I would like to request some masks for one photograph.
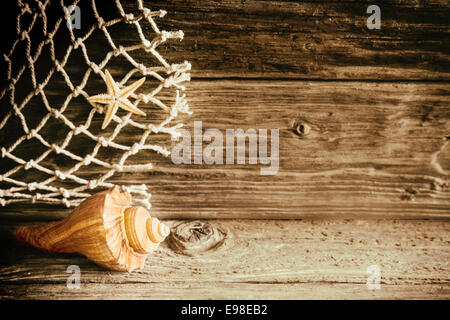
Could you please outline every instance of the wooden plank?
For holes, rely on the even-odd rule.
[[[161,30],[184,31],[185,36],[183,41],[174,40],[158,48],[169,63],[178,63],[188,60],[193,64],[192,77],[197,78],[248,77],[314,79],[401,79],[450,80],[449,52],[449,25],[448,18],[450,11],[447,1],[437,0],[422,2],[407,0],[389,0],[378,4],[381,9],[381,29],[369,30],[367,26],[367,9],[374,2],[349,0],[345,1],[322,0],[316,1],[252,1],[229,0],[224,1],[204,0],[187,1],[183,0],[164,1],[158,0],[144,4],[155,11],[163,8],[168,12],[164,18],[155,18]],[[90,60],[99,63],[111,49],[102,31],[96,31],[86,42]],[[138,36],[134,25],[119,24],[108,28],[117,46],[135,45],[138,41]],[[93,15],[90,1],[80,1],[79,5],[83,14],[81,29],[74,31],[76,37],[83,37],[97,21]],[[79,49],[73,52],[66,68],[72,78],[87,67]],[[62,59],[63,54],[70,42],[64,23],[55,37],[57,58]],[[108,6],[97,5],[98,12],[107,22],[119,16],[118,11],[114,5]],[[47,10],[49,31],[53,30],[56,19],[63,13],[56,3]],[[16,38],[15,23],[9,11],[4,16],[6,21],[11,20],[4,31],[6,37]],[[139,62],[149,63],[153,58],[151,54],[140,50],[131,54]],[[42,26],[40,19],[32,35],[32,53],[37,46]],[[121,1],[126,11],[138,14],[135,1]],[[17,50],[13,60],[16,65],[26,61],[23,52]],[[141,23],[148,39],[155,35],[148,23]],[[117,57],[112,64],[122,71],[126,59]],[[12,40],[5,42],[4,53],[9,51]],[[40,73],[48,66],[42,62],[37,68]],[[26,22],[22,22],[23,28],[27,26]],[[31,7],[38,9],[32,2]]]
[[[299,283],[273,284],[260,283],[256,284],[208,282],[198,283],[184,283],[170,282],[165,284],[160,283],[144,284],[140,283],[128,284],[116,284],[88,283],[84,284],[78,289],[68,290],[65,284],[3,285],[0,290],[0,298],[5,299],[68,300],[74,299],[79,300],[103,300],[116,299],[136,300],[140,299],[151,300],[204,300],[208,299],[221,300],[252,300],[256,299],[277,300],[316,300],[333,299],[344,300],[351,299],[360,300],[387,299],[391,300],[400,299],[437,299],[450,299],[450,290],[448,286],[439,284],[415,285],[405,284],[383,285],[382,290],[368,290],[365,284],[317,283]]]
[[[449,22],[450,8],[447,2],[439,0],[422,2],[398,0],[383,1],[381,5],[381,30],[369,30],[366,25],[369,15],[366,11],[373,1],[241,1],[237,0],[217,1],[153,1],[149,5],[153,10],[166,9],[169,13],[162,19],[156,19],[163,29],[170,30],[183,29],[186,38],[178,44],[173,42],[161,50],[170,61],[189,60],[193,65],[192,75],[196,78],[253,77],[319,79],[450,79],[449,48]],[[118,42],[124,44],[131,44],[130,31],[123,26],[112,30]],[[126,9],[132,11],[132,2],[124,4]],[[137,53],[138,59],[149,59],[142,53]]]
[[[450,146],[449,142],[450,110],[448,103],[448,85],[433,83],[381,83],[285,81],[194,81],[189,86],[189,102],[194,115],[183,119],[192,134],[194,120],[202,121],[203,129],[217,128],[225,135],[225,129],[279,129],[280,163],[278,173],[271,176],[260,176],[260,168],[269,165],[246,165],[208,165],[204,164],[176,165],[170,159],[151,152],[145,152],[130,159],[132,163],[152,162],[155,169],[149,173],[124,174],[112,180],[116,183],[145,183],[152,193],[153,212],[164,218],[291,218],[314,217],[405,217],[448,218],[450,211],[450,194],[448,177],[450,170]],[[67,212],[55,207],[12,205],[2,210],[2,216],[26,218],[51,218],[64,216]],[[69,119],[81,119],[88,111],[84,101],[78,100],[65,113]],[[55,120],[44,135],[57,143],[65,134],[65,129]],[[89,151],[89,139],[80,136],[71,145],[71,150],[82,155]],[[136,140],[136,130],[123,131],[117,141],[130,145]],[[138,120],[153,123],[162,117],[150,106],[141,106],[151,117]],[[160,143],[171,149],[177,143],[168,141],[168,136],[154,136],[149,141]],[[85,177],[98,175],[99,167],[83,167],[79,174]],[[23,180],[43,179],[42,175],[30,170],[21,172]],[[72,163],[59,159],[44,164],[51,167],[57,164],[62,170]],[[122,154],[103,152],[108,161],[117,161]],[[36,147],[31,142],[21,147],[22,153],[27,154]],[[92,126],[99,130],[103,116],[95,115]],[[57,103],[61,98],[56,92],[49,92],[48,99]],[[310,127],[307,134],[297,130],[301,124]],[[113,129],[109,129],[93,133],[109,135]]]
[[[4,244],[0,272],[0,297],[19,298],[189,298],[263,298],[288,299],[311,298],[450,298],[449,264],[450,250],[448,244],[450,233],[450,221],[397,220],[314,220],[296,221],[256,220],[245,221],[214,220],[198,222],[204,230],[207,223],[210,229],[219,230],[222,236],[219,245],[199,250],[201,242],[208,240],[207,236],[192,237],[185,245],[197,248],[197,253],[191,250],[188,256],[173,245],[175,227],[170,238],[155,253],[149,256],[144,269],[130,273],[108,271],[75,254],[52,254],[19,245],[12,238],[10,232],[17,224],[3,224],[1,235]],[[81,287],[79,291],[66,289],[67,276],[66,270],[69,265],[79,265],[81,272]],[[367,267],[378,264],[381,274],[381,290],[367,290]],[[165,221],[169,225],[174,227],[184,221]],[[187,294],[192,288],[192,295]]]

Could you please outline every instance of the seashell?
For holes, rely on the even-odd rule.
[[[113,270],[128,271],[142,268],[149,253],[155,250],[170,232],[169,228],[160,222],[157,218],[151,217],[147,210],[141,207],[130,207],[131,196],[116,186],[108,190],[96,194],[85,200],[66,218],[60,221],[38,226],[26,227],[21,227],[16,230],[16,235],[18,239],[33,246],[53,252],[74,252],[82,254],[99,265]]]

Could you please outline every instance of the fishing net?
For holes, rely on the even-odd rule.
[[[88,0],[67,2],[35,1],[18,1],[17,38],[3,55],[7,71],[7,81],[0,94],[1,109],[6,110],[0,122],[0,137],[2,164],[0,168],[0,204],[4,206],[16,202],[40,202],[75,206],[98,190],[113,186],[112,180],[118,175],[152,170],[152,163],[137,163],[128,159],[142,152],[155,152],[168,157],[171,151],[159,143],[150,143],[151,137],[163,135],[176,139],[180,136],[178,129],[183,125],[178,119],[182,113],[190,113],[185,96],[183,82],[190,80],[190,65],[187,61],[169,64],[160,52],[160,46],[169,40],[183,40],[183,31],[161,31],[156,22],[167,13],[163,10],[154,11],[144,7],[142,0],[133,3],[133,12],[128,12],[119,0],[100,3],[114,8],[118,17],[106,18],[99,13],[100,1],[90,1],[88,7],[81,7],[81,29],[77,31],[74,16],[82,3],[86,4]],[[106,72],[109,68],[119,88],[124,88],[134,82],[135,77],[145,77],[145,84],[129,97],[132,104],[146,111],[146,117],[123,111],[116,112],[106,131],[100,125],[105,115],[107,106],[87,101],[87,97],[105,92]],[[145,184],[130,184],[121,185],[124,189],[132,194],[135,202],[149,208],[151,196]],[[95,60],[90,58],[90,40],[95,32],[96,43],[100,34],[105,43],[102,47],[105,51],[101,58]],[[110,28],[133,28],[126,45],[116,43]],[[62,53],[57,52],[61,47],[55,39],[61,30],[67,34],[67,45]],[[82,62],[68,68],[68,62],[75,53],[81,57]],[[19,48],[23,48],[25,60],[19,67],[16,62]],[[98,77],[95,91],[88,88],[94,77]],[[25,90],[26,84],[21,84],[23,78],[31,79],[29,90]],[[92,25],[85,25],[87,15],[94,17]],[[49,96],[58,96],[57,102],[49,101]],[[120,138],[127,129],[132,129],[126,134],[127,139]],[[49,63],[40,61],[45,54]],[[55,20],[48,19],[50,9]],[[111,61],[121,57],[121,64]],[[152,110],[160,116],[152,117]],[[81,81],[72,81],[75,76]],[[92,165],[96,170],[87,170]],[[138,61],[136,56],[145,58]],[[45,65],[47,71],[42,74]]]

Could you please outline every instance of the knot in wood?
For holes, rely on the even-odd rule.
[[[218,248],[224,241],[226,233],[222,230],[211,225],[210,223],[202,221],[191,221],[189,222],[181,223],[173,228],[167,240],[169,247],[175,252],[191,256],[193,256],[199,253],[211,250]]]
[[[297,121],[295,124],[294,129],[295,133],[300,136],[302,137],[307,135],[309,134],[311,129],[309,125],[306,123],[301,121]]]

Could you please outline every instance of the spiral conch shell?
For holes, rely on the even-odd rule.
[[[68,217],[63,220],[39,226],[29,227],[20,227],[16,232],[17,238],[33,246],[53,252],[74,252],[82,254],[99,265],[113,270],[128,271],[142,268],[149,253],[155,250],[169,233],[169,228],[150,215],[144,208],[130,206],[131,196],[116,186],[108,190],[95,194],[80,204]]]

